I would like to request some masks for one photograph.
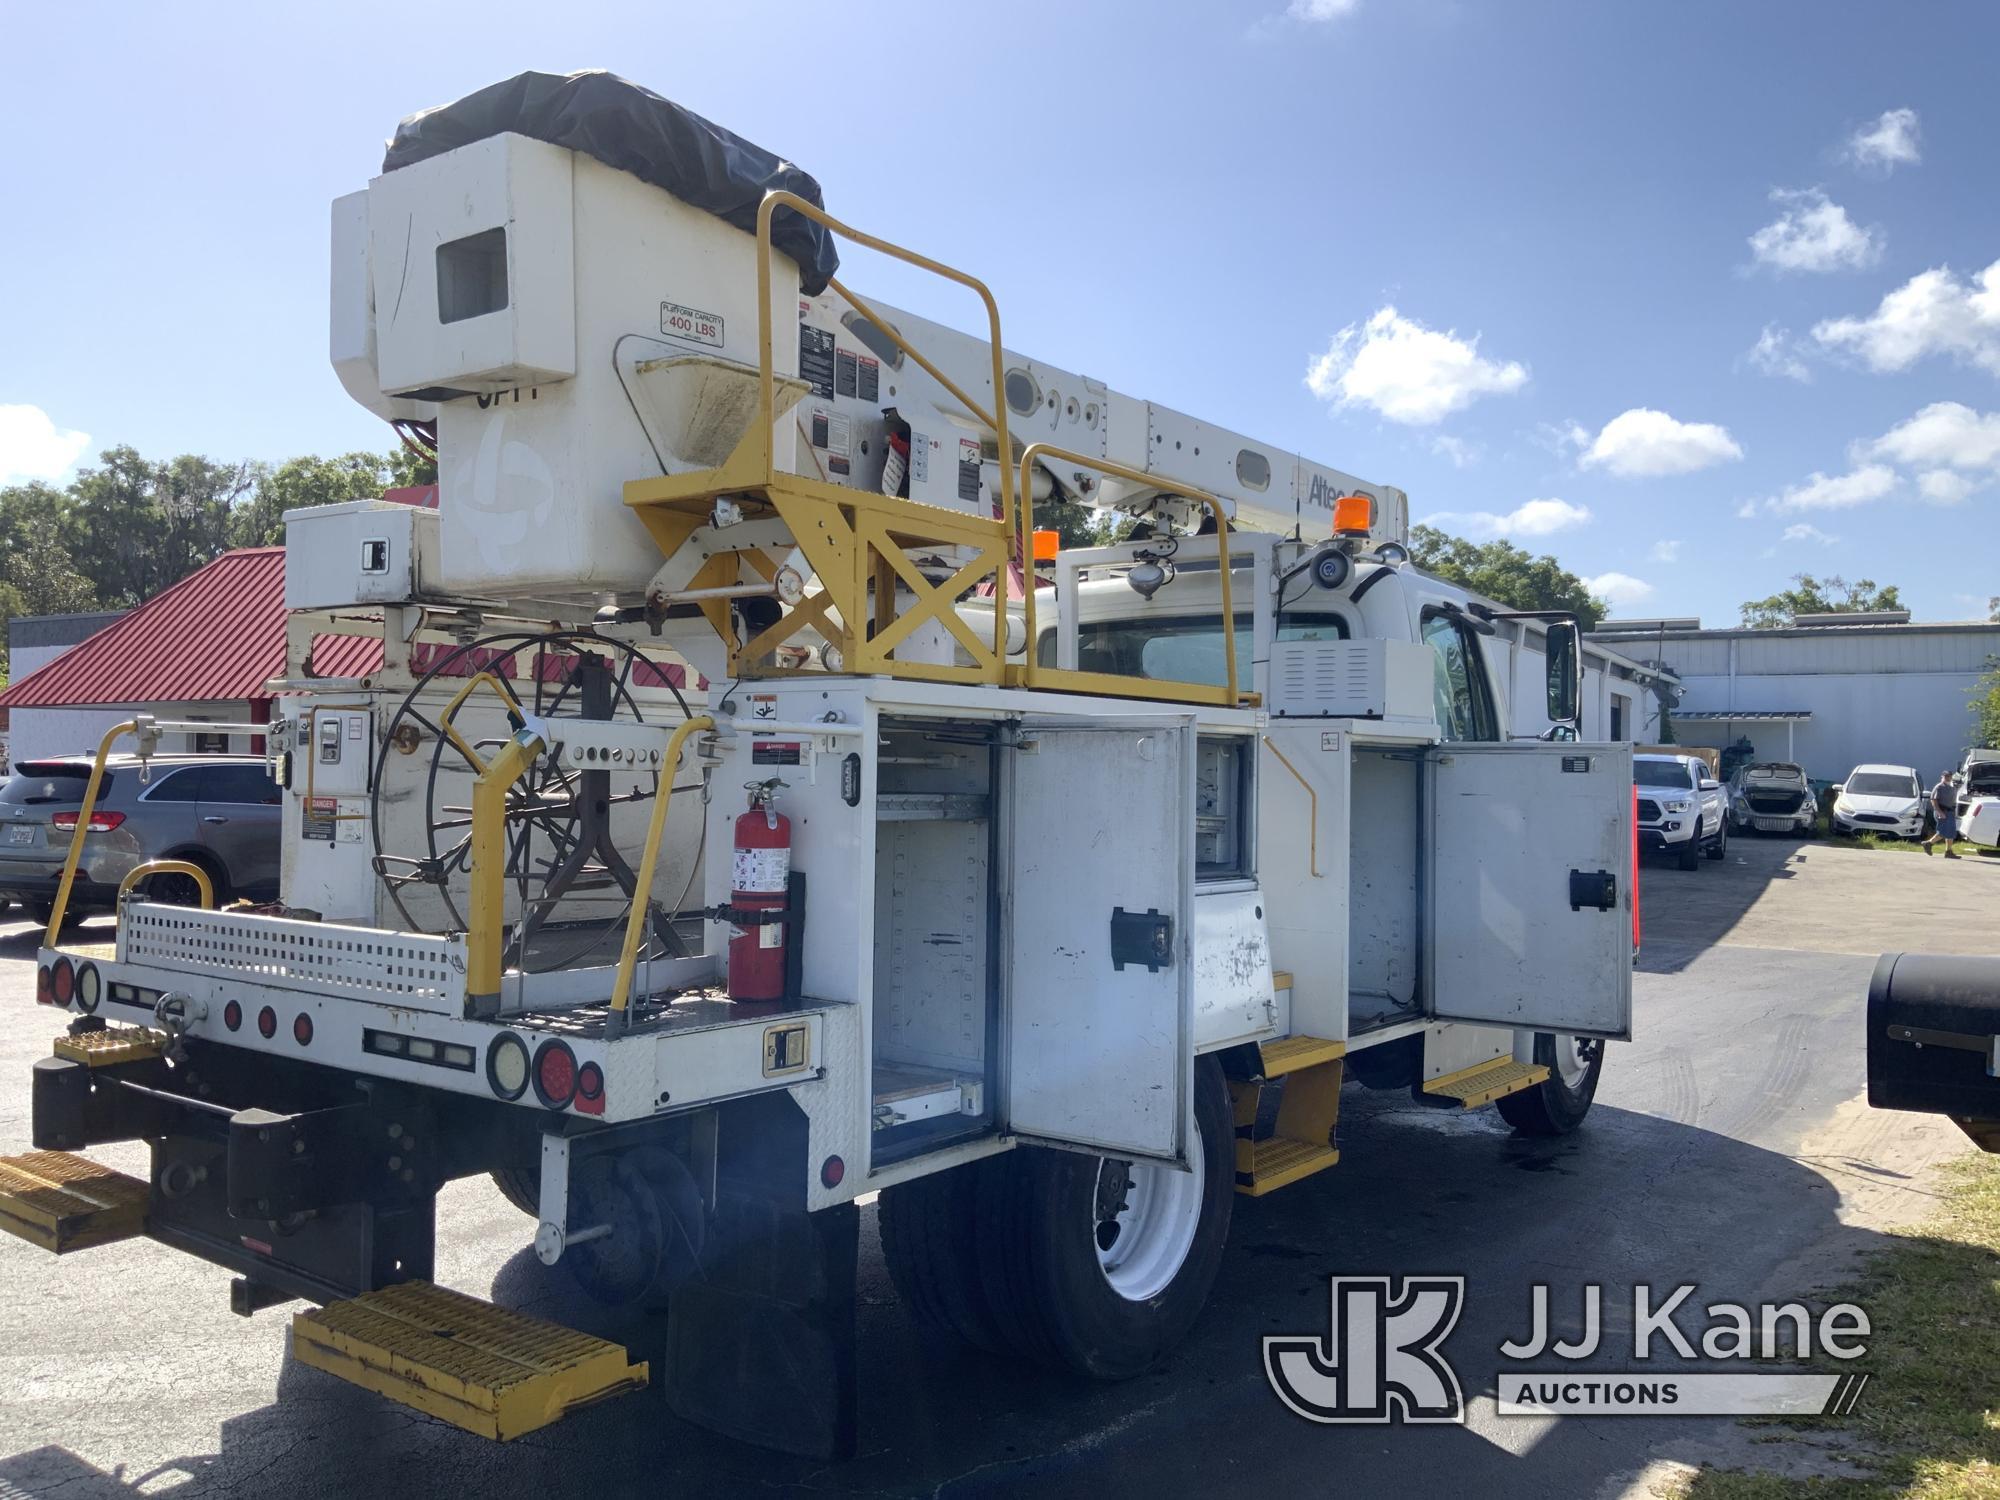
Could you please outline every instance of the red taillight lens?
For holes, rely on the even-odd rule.
[[[126,820],[123,812],[98,810],[92,812],[87,827],[87,832],[102,832],[115,830]],[[60,831],[73,832],[77,825],[78,811],[63,811],[52,814],[51,825]]]
[[[576,1094],[578,1069],[574,1056],[566,1043],[552,1039],[542,1043],[535,1057],[534,1074],[536,1092],[542,1103],[551,1108],[559,1109],[567,1107]]]
[[[270,1039],[275,1036],[277,1028],[277,1019],[274,1009],[268,1005],[260,1010],[257,1020],[258,1031],[263,1038]]]
[[[302,1046],[310,1045],[314,1032],[313,1022],[309,1014],[302,1012],[295,1017],[292,1028],[295,1041]]]
[[[69,958],[58,958],[50,968],[50,991],[53,1003],[60,1006],[68,1006],[74,994],[74,968]]]
[[[226,1003],[223,1012],[224,1024],[229,1031],[234,1032],[240,1029],[243,1017],[242,1008],[239,1002],[233,999]]]
[[[844,1179],[844,1160],[837,1155],[827,1157],[822,1165],[821,1174],[823,1186],[829,1190],[838,1187]]]
[[[38,1004],[53,1004],[51,973],[48,966],[42,965],[37,970],[36,998]]]
[[[576,1092],[576,1108],[580,1113],[600,1115],[605,1111],[604,1080],[601,1068],[596,1062],[585,1062],[577,1071]]]

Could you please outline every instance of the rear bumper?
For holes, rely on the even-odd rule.
[[[60,871],[50,874],[9,871],[0,866],[0,897],[24,903],[53,902],[60,888]],[[117,884],[87,879],[81,873],[71,888],[70,911],[108,911],[116,908],[118,892]]]

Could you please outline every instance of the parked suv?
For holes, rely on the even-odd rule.
[[[1728,787],[1730,819],[1735,831],[1782,832],[1803,835],[1813,832],[1818,812],[1817,801],[1803,768],[1793,763],[1758,762],[1740,767],[1731,778]]]
[[[1674,856],[1683,870],[1696,870],[1701,853],[1718,860],[1726,854],[1728,827],[1723,792],[1704,761],[1695,756],[1668,754],[1640,754],[1633,756],[1633,778],[1636,789],[1639,836],[1642,850]]]
[[[144,769],[135,755],[108,757],[105,775],[89,824],[68,910],[77,915],[112,910],[121,880],[138,865],[156,859],[179,859],[200,866],[211,878],[217,905],[232,897],[274,899],[278,889],[283,795],[259,758],[156,754]],[[92,765],[89,756],[21,762],[0,786],[0,896],[20,901],[37,921],[48,921]],[[147,894],[164,901],[196,905],[199,888],[186,874],[160,874],[147,879]]]

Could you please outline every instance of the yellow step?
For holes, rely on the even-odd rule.
[[[1273,1136],[1267,1140],[1254,1142],[1239,1140],[1236,1189],[1239,1194],[1254,1197],[1261,1196],[1332,1166],[1339,1161],[1339,1151],[1326,1144]]]
[[[53,1055],[81,1063],[91,1068],[158,1058],[164,1054],[166,1037],[141,1027],[109,1027],[58,1036],[53,1043]]]
[[[1549,1068],[1538,1064],[1524,1064],[1504,1056],[1435,1079],[1425,1085],[1425,1093],[1455,1101],[1463,1108],[1475,1108],[1507,1095],[1538,1085],[1549,1077]]]
[[[617,1344],[420,1281],[410,1281],[294,1315],[293,1354],[300,1361],[481,1436],[504,1441],[548,1425],[576,1409],[647,1385],[648,1365],[629,1362],[627,1351]]]
[[[1320,1065],[1344,1057],[1346,1048],[1345,1042],[1305,1036],[1293,1036],[1259,1044],[1263,1077],[1270,1078]]]
[[[0,1158],[0,1229],[57,1254],[137,1236],[144,1232],[149,1195],[148,1183],[68,1152],[41,1152]]]

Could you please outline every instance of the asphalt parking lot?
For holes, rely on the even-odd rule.
[[[1864,1110],[1860,1019],[1868,974],[1880,951],[1990,951],[2000,865],[1746,837],[1696,872],[1649,868],[1642,886],[1646,945],[1635,982],[1636,1041],[1612,1049],[1594,1113],[1581,1133],[1552,1143],[1515,1137],[1492,1113],[1446,1116],[1392,1094],[1347,1093],[1340,1167],[1268,1199],[1240,1200],[1216,1296],[1187,1344],[1159,1371],[1110,1388],[993,1361],[919,1337],[891,1289],[863,1214],[862,1456],[836,1469],[752,1451],[678,1423],[650,1393],[596,1408],[502,1448],[386,1402],[288,1359],[285,1309],[242,1320],[227,1311],[227,1274],[140,1240],[56,1260],[19,1241],[0,1241],[0,1496],[277,1495],[714,1493],[785,1487],[837,1493],[974,1495],[1026,1487],[1106,1496],[1255,1491],[1616,1495],[1653,1463],[1740,1455],[1740,1429],[1722,1419],[1501,1419],[1490,1398],[1499,1342],[1525,1332],[1529,1286],[1547,1282],[1556,1308],[1576,1308],[1580,1283],[1697,1282],[1713,1297],[1795,1296],[1829,1283],[1891,1223],[1923,1216],[1926,1166],[1965,1145],[1948,1124]],[[1284,1412],[1261,1375],[1260,1336],[1323,1329],[1328,1273],[1464,1273],[1469,1300],[1448,1349],[1474,1404],[1464,1427],[1322,1428]],[[643,1346],[649,1331],[617,1328],[526,1248],[530,1226],[484,1181],[454,1184],[440,1201],[440,1281]],[[0,1153],[28,1149],[27,1071],[61,1023],[32,1003],[34,931],[0,924]],[[101,1156],[143,1171],[143,1153],[126,1147]]]

